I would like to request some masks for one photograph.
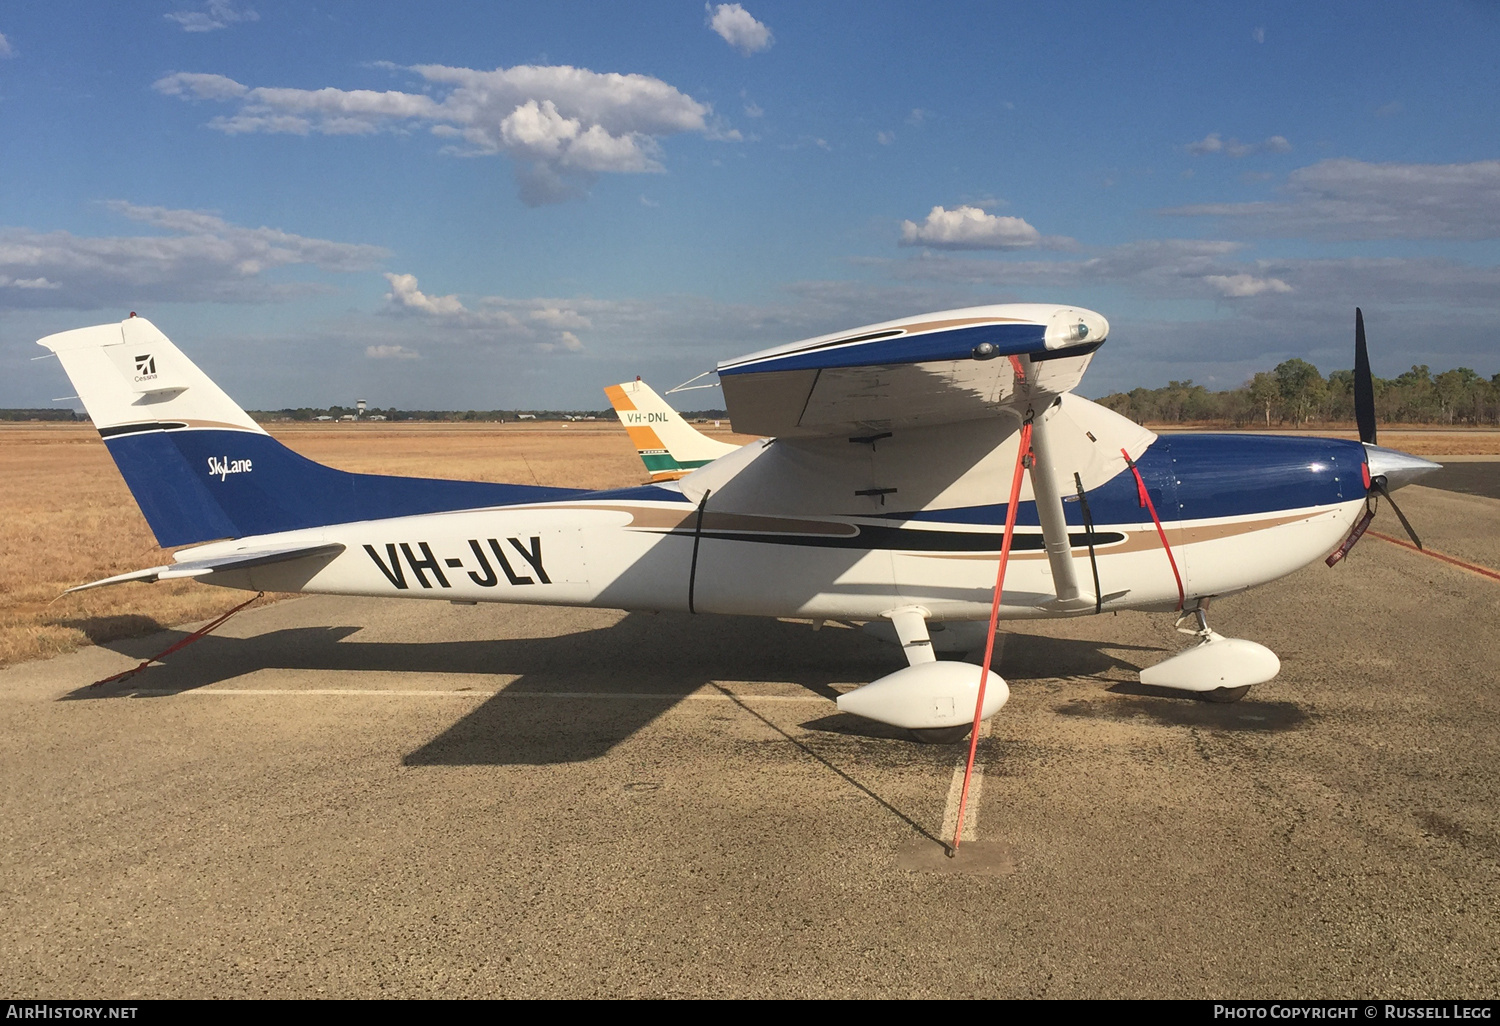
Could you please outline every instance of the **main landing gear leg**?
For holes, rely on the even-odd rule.
[[[910,666],[916,666],[936,661],[936,656],[926,620],[928,612],[924,607],[912,606],[893,610],[887,614],[894,626]],[[962,724],[952,726],[908,728],[918,741],[928,744],[953,744],[964,740],[970,732],[972,725],[966,718]]]
[[[1222,637],[1208,626],[1206,615],[1209,598],[1191,601],[1176,623],[1178,631],[1198,639],[1198,645],[1141,671],[1140,679],[1143,684],[1192,692],[1202,700],[1221,703],[1236,702],[1243,698],[1252,686],[1272,679],[1280,670],[1279,659],[1268,648],[1247,640]],[[1190,617],[1197,623],[1194,627],[1182,627]]]
[[[908,666],[837,698],[839,710],[909,730],[921,742],[952,745],[969,735],[979,695],[979,671],[971,664],[936,660],[926,620],[930,613],[926,608],[914,605],[891,609],[882,614],[892,625],[908,660]],[[998,712],[1009,696],[1006,682],[992,671],[987,679],[982,715],[986,718]]]

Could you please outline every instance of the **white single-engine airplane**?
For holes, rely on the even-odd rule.
[[[842,710],[914,731],[923,741],[960,741],[977,714],[993,716],[1009,695],[1001,677],[963,662],[936,661],[935,646],[968,651],[986,641],[993,602],[997,619],[1079,616],[1130,608],[1196,614],[1199,644],[1142,672],[1142,682],[1232,700],[1280,671],[1276,655],[1254,642],[1220,637],[1203,619],[1209,599],[1269,582],[1324,556],[1335,562],[1361,534],[1380,494],[1438,466],[1376,445],[1372,393],[1361,320],[1356,323],[1356,398],[1362,441],[1205,433],[1160,436],[1072,392],[1109,330],[1098,313],[1071,307],[1027,304],[976,307],[902,319],[776,347],[717,365],[733,429],[766,439],[660,468],[681,479],[600,491],[347,473],[304,459],[269,436],[157,329],[142,317],[50,335],[39,343],[57,354],[162,547],[183,546],[172,563],[80,586],[188,578],[239,589],[849,620],[889,623],[910,665],[839,698]],[[1010,572],[997,599],[996,566],[1003,547],[1010,553]]]

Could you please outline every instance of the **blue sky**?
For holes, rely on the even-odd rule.
[[[1091,307],[1111,319],[1112,335],[1081,389],[1086,395],[1186,378],[1226,389],[1292,355],[1329,370],[1350,364],[1353,306],[1364,306],[1377,374],[1393,375],[1414,363],[1500,372],[1493,325],[1500,302],[1500,4],[1378,4],[777,4],[288,4],[231,0],[72,5],[21,1],[0,8],[0,406],[39,406],[70,392],[55,362],[31,362],[38,336],[139,312],[153,320],[248,408],[347,403],[443,408],[601,407],[603,386],[640,374],[664,389],[745,351],[897,316],[988,302],[1057,301]],[[718,405],[717,392],[676,396],[683,407]]]

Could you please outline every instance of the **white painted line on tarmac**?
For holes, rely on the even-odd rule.
[[[197,688],[184,690],[170,689],[132,689],[132,694],[146,696],[367,696],[394,697],[486,697],[588,700],[589,699],[699,701],[715,701],[730,702],[737,700],[834,704],[830,700],[819,696],[805,695],[793,696],[746,694],[698,694],[599,692],[539,692],[479,689],[443,690],[436,689],[286,688]]]
[[[946,802],[943,823],[939,836],[944,843],[948,843],[956,834],[958,810],[962,795],[963,783],[967,761],[967,747],[954,771]],[[977,826],[984,779],[984,765],[976,762],[973,770],[968,801],[965,810],[963,831],[960,841],[973,841],[977,839]],[[986,720],[981,723],[978,735],[981,739],[990,736],[990,721]]]

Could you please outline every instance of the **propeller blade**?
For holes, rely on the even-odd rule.
[[[1419,550],[1425,551],[1423,544],[1407,519],[1394,501],[1383,477],[1377,477],[1372,482],[1377,489],[1384,497],[1396,514],[1406,532]]]
[[[1372,377],[1368,357],[1362,311],[1356,307],[1355,342],[1355,359],[1353,389],[1354,406],[1360,439],[1365,444],[1377,444],[1377,432]]]

